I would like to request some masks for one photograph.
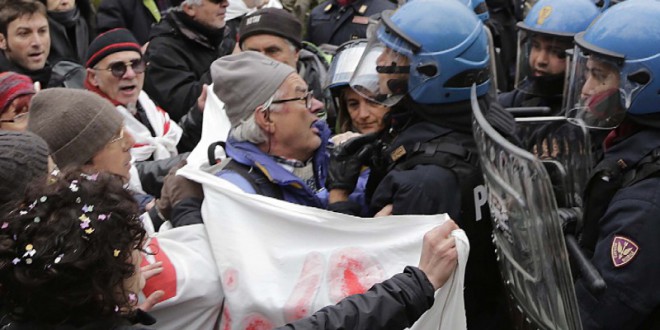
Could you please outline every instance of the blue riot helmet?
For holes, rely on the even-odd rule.
[[[656,0],[629,0],[611,7],[584,32],[576,35],[575,39],[576,43],[574,59],[570,76],[567,101],[568,106],[567,117],[581,119],[588,127],[607,129],[615,128],[627,114],[635,116],[660,112],[660,2]]]
[[[600,12],[592,0],[539,0],[531,9],[524,20],[518,23],[518,52],[515,85],[516,89],[522,92],[543,97],[562,95],[567,77],[566,73],[569,65],[566,56],[566,51],[573,49],[573,37],[578,33],[584,31]]]
[[[436,0],[415,0],[402,6],[394,13],[384,12],[375,34],[371,37],[358,66],[350,82],[351,87],[365,97],[388,106],[396,104],[402,97],[409,95],[413,101],[423,104],[441,104],[469,100],[470,96],[470,86],[476,82],[479,96],[484,95],[489,89],[489,61],[488,42],[484,26],[473,12],[457,0],[440,1]]]

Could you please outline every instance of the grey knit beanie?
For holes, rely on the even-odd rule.
[[[28,129],[43,138],[48,144],[55,162],[62,169],[69,167],[79,167],[85,164],[117,134],[123,125],[123,119],[119,113],[109,101],[94,93],[84,90],[61,88],[51,88],[39,92],[32,98],[28,123]]]
[[[280,86],[289,75],[296,72],[293,68],[286,64],[274,60],[260,53],[252,51],[247,51],[233,55],[225,56],[213,62],[211,66],[211,74],[214,85],[213,90],[218,97],[225,105],[225,110],[232,126],[236,127],[241,121],[247,119],[259,105],[263,104],[278,90]]]
[[[48,168],[48,147],[45,141],[38,136],[30,132],[4,131],[0,130],[0,207],[11,201],[22,197],[29,185],[40,180],[45,184]],[[4,213],[8,210],[0,210],[0,214]]]

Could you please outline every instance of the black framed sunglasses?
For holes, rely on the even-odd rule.
[[[311,110],[312,106],[312,101],[314,97],[313,92],[313,90],[311,90],[306,92],[304,96],[295,98],[276,100],[272,100],[268,106],[271,104],[276,104],[289,102],[294,101],[305,101],[305,105],[308,110]]]
[[[136,59],[129,62],[115,62],[111,64],[106,68],[97,68],[97,70],[105,70],[110,71],[113,76],[119,78],[123,77],[126,73],[128,67],[130,66],[133,71],[137,74],[143,73],[146,68],[146,61],[143,59]]]

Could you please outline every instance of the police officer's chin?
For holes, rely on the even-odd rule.
[[[522,92],[534,95],[541,96],[549,96],[560,95],[563,93],[564,83],[564,73],[557,74],[547,74],[538,76],[532,75],[528,76],[527,79],[530,82],[519,88]]]

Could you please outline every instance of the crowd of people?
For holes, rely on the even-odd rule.
[[[204,195],[201,185],[176,174],[194,149],[201,148],[202,129],[209,96],[217,97],[231,129],[222,144],[224,155],[213,160],[213,174],[243,191],[313,208],[360,217],[448,214],[451,219],[425,234],[419,263],[368,289],[284,326],[280,329],[405,329],[434,304],[434,292],[443,286],[457,267],[458,253],[451,232],[462,228],[471,243],[465,274],[464,306],[468,329],[515,329],[516,307],[498,268],[486,189],[473,130],[471,92],[493,127],[511,142],[542,157],[533,146],[525,144],[516,117],[562,116],[589,129],[593,167],[579,206],[583,215],[576,233],[584,253],[605,281],[606,289],[595,293],[576,272],[574,287],[583,329],[660,329],[660,247],[657,243],[660,187],[660,8],[658,0],[632,0],[606,5],[587,0],[492,1],[432,0],[328,0],[323,3],[233,0],[103,0],[95,4],[87,0],[0,0],[0,328],[5,329],[149,329],[157,321],[148,312],[161,303],[163,315],[184,306],[185,301],[172,302],[168,288],[145,284],[174,266],[142,259],[159,255],[147,246],[168,251],[168,242],[185,245],[192,235],[202,240],[199,256],[211,254],[202,214]],[[203,307],[185,309],[193,317],[203,314],[210,329],[224,318],[219,275],[215,270],[193,281],[209,285]],[[542,136],[559,126],[553,124],[533,133]],[[174,233],[155,243],[161,231]]]

